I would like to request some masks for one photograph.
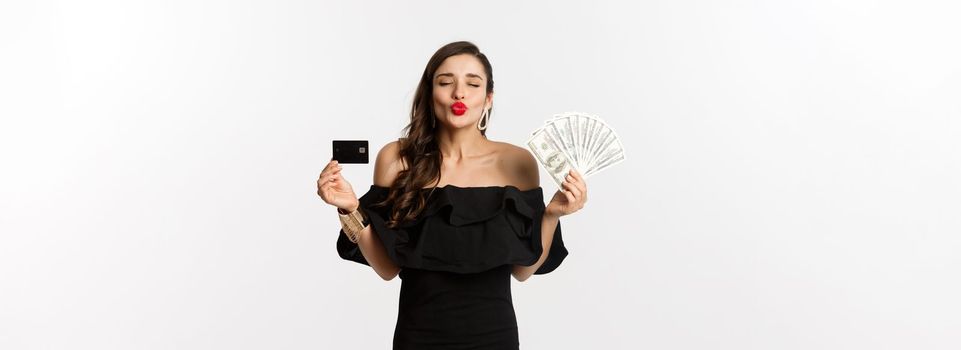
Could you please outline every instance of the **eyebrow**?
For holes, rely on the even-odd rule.
[[[473,73],[468,73],[465,75],[469,78],[475,78],[483,80],[483,77]],[[454,77],[454,74],[452,73],[440,73],[435,76],[435,78],[442,77],[440,76]]]

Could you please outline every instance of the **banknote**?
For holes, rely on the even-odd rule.
[[[545,128],[540,128],[527,142],[529,148],[542,166],[545,168],[560,188],[573,165],[571,161],[556,142],[550,137],[550,133],[547,132]]]
[[[598,116],[579,112],[567,112],[555,115],[532,133],[528,143],[528,147],[538,161],[560,187],[566,176],[571,169],[575,169],[586,178],[609,168],[614,165],[624,161],[624,149],[618,136],[608,124]]]
[[[607,168],[624,160],[624,151],[619,139],[614,138],[612,142],[601,151],[593,165],[588,169],[586,171],[586,176],[591,176]]]
[[[545,128],[554,142],[560,146],[561,150],[568,158],[572,162],[572,166],[576,168],[580,167],[578,160],[574,157],[573,153],[575,149],[573,142],[572,135],[568,122],[568,118],[562,118],[551,123],[546,124],[543,128]]]
[[[587,158],[589,157],[586,151],[591,131],[590,128],[591,124],[591,120],[588,115],[579,115],[577,119],[578,119],[580,136],[581,139],[579,147],[580,155],[579,159],[585,159],[588,165],[591,160]]]
[[[616,139],[616,136],[611,128],[602,120],[596,119],[595,121],[598,126],[595,133],[592,137],[594,141],[590,146],[588,152],[589,156],[588,157],[593,160],[597,160],[602,152]]]
[[[588,125],[588,129],[587,142],[584,150],[585,154],[585,158],[591,161],[594,161],[595,154],[592,152],[596,144],[599,140],[600,133],[602,130],[603,123],[598,119],[594,116],[588,115],[589,120]]]

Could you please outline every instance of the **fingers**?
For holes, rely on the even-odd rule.
[[[568,203],[574,211],[578,210],[584,207],[587,199],[586,187],[586,183],[584,183],[583,178],[576,170],[571,169],[570,174],[566,176],[563,184],[563,188],[566,189],[565,194],[566,196],[569,191],[571,196],[568,196]]]
[[[339,165],[338,161],[334,160],[330,160],[324,168],[323,171],[327,171],[329,169],[338,167]]]
[[[330,200],[329,196],[332,190],[336,192],[336,186],[338,186],[338,181],[341,177],[337,174],[327,176],[327,177],[318,181],[318,194],[326,201]]]
[[[336,184],[337,180],[341,178],[339,169],[335,171],[331,172],[320,177],[317,181],[318,187],[319,189],[323,186],[330,184]]]
[[[586,183],[584,180],[583,176],[576,170],[572,168],[570,171],[570,175],[573,176],[576,181],[580,183]]]
[[[335,180],[340,178],[339,174],[342,168],[336,161],[332,160],[324,169],[320,175],[318,182],[318,187],[326,183],[335,182]]]
[[[570,193],[570,196],[568,198],[568,205],[574,210],[571,212],[581,209],[584,205],[584,198],[582,193],[574,185],[569,182],[565,182],[564,185],[567,190],[564,194]]]
[[[324,169],[320,175],[320,178],[322,178],[326,175],[340,171],[343,167],[338,164],[337,165],[337,161],[331,161]]]
[[[586,183],[582,175],[574,169],[571,169],[568,176],[569,180],[580,192],[580,195],[585,203],[587,200],[587,189]]]
[[[326,201],[328,200],[327,196],[328,190],[331,184],[331,182],[327,182],[325,183],[318,183],[318,195],[320,195],[322,199]]]
[[[575,198],[573,194],[568,190],[563,190],[565,191],[561,191],[564,195],[569,203],[575,203]]]
[[[325,167],[317,181],[318,193],[326,202],[328,199],[326,195],[332,185],[333,186],[338,185],[338,181],[341,177],[340,172],[342,168],[335,160],[331,160]]]
[[[573,194],[575,198],[579,198],[580,197],[582,193],[580,189],[573,183],[571,178],[569,174],[562,186]]]

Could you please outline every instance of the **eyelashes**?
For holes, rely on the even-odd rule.
[[[449,85],[452,83],[439,83],[440,86],[444,86]],[[476,87],[480,87],[480,85],[476,84],[468,84],[469,86]]]

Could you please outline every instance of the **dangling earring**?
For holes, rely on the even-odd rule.
[[[431,120],[432,118],[432,129],[436,128],[436,117],[432,117]]]
[[[482,131],[486,129],[489,124],[489,109],[485,109],[481,117],[478,122],[477,127],[478,129]],[[483,122],[483,127],[482,125]]]

